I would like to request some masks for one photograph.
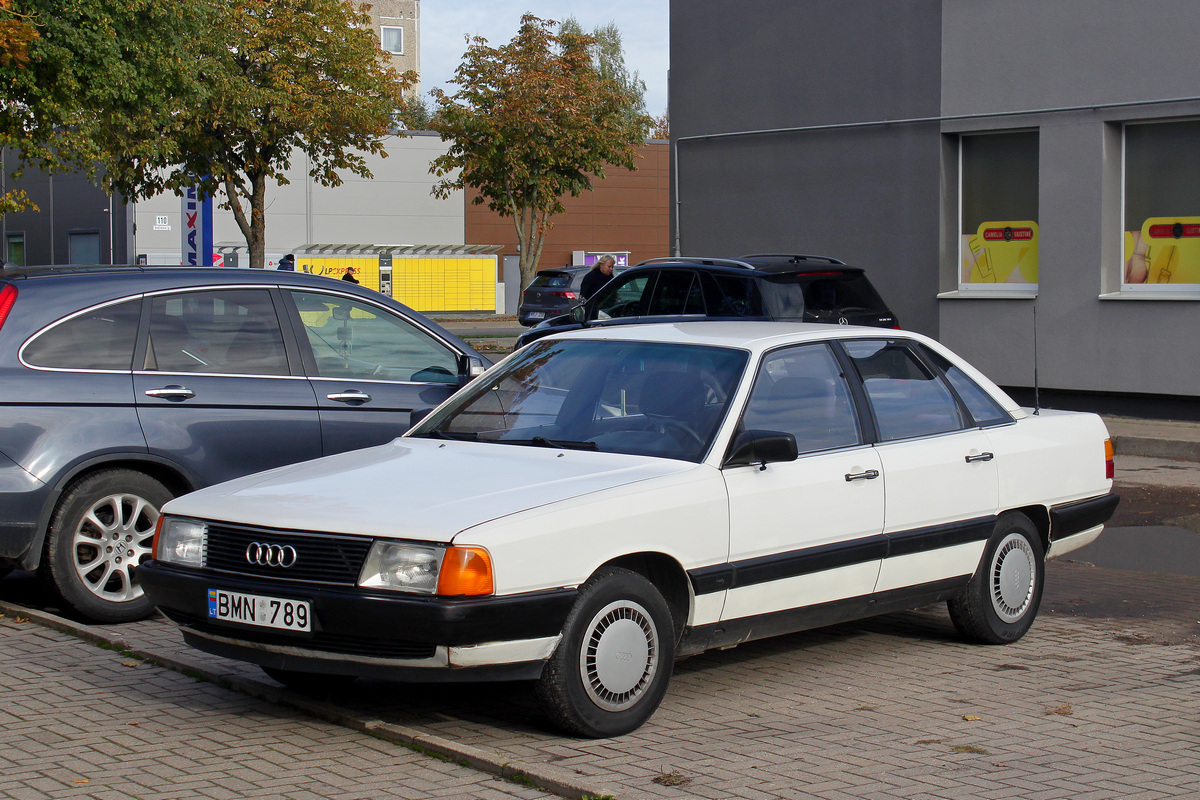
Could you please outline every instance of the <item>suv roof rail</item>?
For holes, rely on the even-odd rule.
[[[750,269],[755,269],[754,265],[738,259],[712,258],[696,258],[677,256],[648,259],[640,262],[634,266],[668,263],[693,264],[699,264],[719,266],[729,266]]]
[[[742,259],[761,258],[779,258],[788,259],[794,262],[807,261],[820,261],[836,265],[845,265],[845,262],[834,258],[823,256],[799,254],[775,253],[759,253],[741,256]]]

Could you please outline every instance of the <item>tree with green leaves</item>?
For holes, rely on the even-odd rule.
[[[481,36],[472,39],[451,83],[460,88],[451,96],[437,88],[431,92],[439,106],[433,126],[449,144],[448,152],[434,161],[430,171],[442,179],[433,190],[440,198],[470,186],[480,194],[473,200],[514,221],[520,250],[521,288],[527,287],[535,275],[551,217],[563,211],[562,197],[590,190],[593,177],[603,178],[608,166],[636,170],[637,148],[643,144],[652,120],[642,112],[632,96],[615,78],[602,76],[593,62],[594,37],[575,31],[554,32],[555,23],[526,14],[512,42],[493,48]]]
[[[646,85],[637,72],[630,72],[626,66],[621,31],[614,22],[596,26],[590,33],[585,31],[580,24],[573,16],[569,16],[560,26],[559,35],[590,36],[594,41],[588,48],[594,68],[602,78],[613,81],[629,99],[629,114],[638,115],[646,113],[645,100]]]
[[[223,192],[222,206],[231,210],[248,244],[251,267],[265,265],[265,200],[267,180],[284,185],[293,154],[304,154],[310,165],[310,177],[326,187],[341,184],[339,169],[370,177],[364,154],[381,154],[404,90],[416,81],[413,73],[397,74],[381,50],[366,13],[350,0],[12,0],[14,8],[33,20],[40,38],[29,45],[30,67],[22,74],[0,67],[0,75],[17,80],[5,98],[5,110],[16,109],[11,118],[0,117],[0,132],[28,158],[53,167],[68,162],[90,170],[106,190],[134,199],[195,186],[209,196]]]

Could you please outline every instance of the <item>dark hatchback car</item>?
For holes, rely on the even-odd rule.
[[[518,311],[518,322],[525,326],[534,326],[546,320],[563,314],[582,301],[581,286],[584,278],[590,271],[591,267],[548,269],[540,271],[522,294],[522,301]],[[618,274],[623,270],[617,269],[614,274]]]
[[[659,322],[682,319],[750,319],[828,323],[899,328],[899,322],[867,278],[864,270],[835,259],[819,256],[783,254],[756,254],[733,259],[671,257],[644,261],[615,277],[591,298],[523,333],[516,345],[522,346],[552,333],[598,325]]]
[[[412,410],[438,405],[489,363],[462,340],[388,297],[343,281],[292,272],[174,267],[52,268],[0,268],[0,572],[34,569],[77,614],[102,623],[138,619],[153,610],[132,569],[149,556],[159,507],[174,496],[253,472],[389,441],[409,429]]]

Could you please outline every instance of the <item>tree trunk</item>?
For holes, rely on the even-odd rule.
[[[238,188],[231,179],[225,179],[225,190],[230,208],[247,244],[249,267],[262,270],[265,266],[265,190],[266,180],[264,175],[251,175],[251,193],[249,198],[250,212],[248,217]]]

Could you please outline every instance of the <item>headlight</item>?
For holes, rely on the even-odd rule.
[[[375,541],[366,559],[358,581],[359,586],[444,596],[475,596],[490,595],[495,591],[490,554],[482,547],[440,547],[401,542]]]
[[[160,528],[156,537],[154,550],[156,559],[160,562],[198,568],[204,567],[206,562],[207,532],[207,525],[199,521],[166,517],[161,517]]]
[[[434,594],[437,588],[439,570],[444,550],[443,548],[399,542],[375,541],[366,559],[358,581],[360,586],[382,588],[427,594]]]

